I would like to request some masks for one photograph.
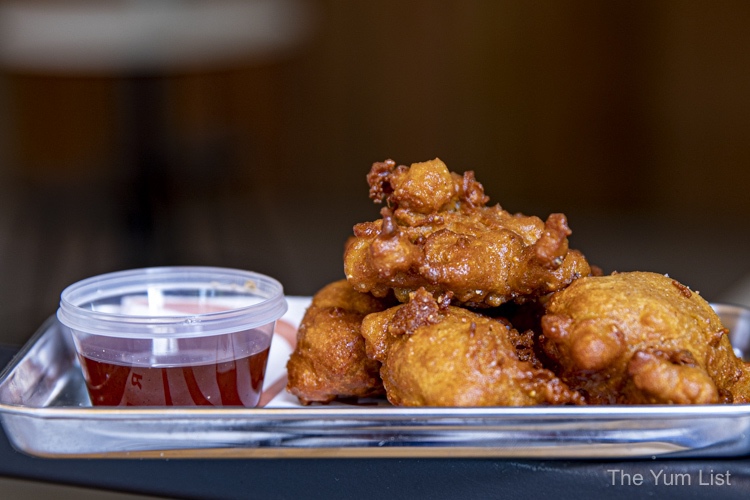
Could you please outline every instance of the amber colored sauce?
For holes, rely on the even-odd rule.
[[[252,355],[227,362],[179,367],[147,367],[118,365],[79,356],[93,406],[233,406],[256,407],[260,398],[268,355],[268,349]]]

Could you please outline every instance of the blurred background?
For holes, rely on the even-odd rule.
[[[277,277],[290,295],[310,295],[327,282],[342,278],[342,247],[354,223],[377,218],[379,208],[368,199],[365,176],[373,162],[391,158],[405,164],[440,157],[452,171],[473,170],[492,200],[510,211],[546,217],[551,212],[566,212],[573,232],[571,244],[606,271],[650,270],[670,274],[711,300],[745,301],[745,275],[750,273],[750,196],[750,3],[743,1],[600,1],[382,0],[377,2],[321,0],[26,1],[0,1],[0,343],[21,344],[56,309],[61,290],[73,281],[104,272],[151,265],[212,265],[251,269]]]

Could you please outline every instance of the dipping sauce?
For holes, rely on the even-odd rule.
[[[125,366],[93,359],[78,355],[93,404],[104,406],[234,406],[255,407],[258,403],[261,393],[269,351],[266,349],[252,355],[227,362],[176,367]]]
[[[255,272],[227,268],[185,266],[137,269],[100,275],[77,282],[63,290],[57,317],[70,331],[92,404],[96,406],[171,406],[254,407],[259,404],[275,322],[288,310],[282,285],[272,278]]]

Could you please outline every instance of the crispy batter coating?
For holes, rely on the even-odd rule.
[[[450,292],[454,304],[469,307],[494,307],[509,301],[523,302],[562,289],[577,278],[591,274],[591,268],[582,254],[568,248],[568,237],[571,233],[564,214],[551,214],[545,223],[537,217],[509,213],[497,205],[488,207],[482,185],[474,179],[473,172],[466,172],[462,176],[450,172],[442,161],[436,160],[399,167],[391,160],[374,164],[368,176],[371,197],[377,202],[387,202],[379,220],[357,224],[345,251],[344,266],[347,280],[359,291],[383,297],[392,290],[401,302],[408,301],[409,294],[422,287],[436,296]]]
[[[577,280],[566,289],[553,295],[547,305],[547,311],[542,321],[544,351],[558,364],[557,374],[570,386],[582,392],[590,404],[674,404],[745,403],[750,401],[750,368],[734,354],[725,328],[709,304],[695,292],[673,279],[660,274],[644,272],[630,272]]]
[[[383,387],[379,377],[380,362],[366,358],[364,341],[360,333],[360,327],[365,314],[383,310],[396,301],[380,299],[353,290],[346,280],[340,280],[326,286],[315,295],[303,318],[297,334],[297,345],[287,364],[288,381],[286,389],[304,404],[315,402],[327,403],[337,398],[369,397],[383,394]]]
[[[525,406],[548,404],[579,404],[583,402],[579,394],[571,390],[550,371],[539,367],[533,353],[531,334],[520,334],[505,323],[462,308],[447,305],[447,299],[439,303],[421,287],[407,304],[369,315],[363,321],[362,334],[366,341],[367,356],[382,362],[380,374],[386,389],[387,398],[393,405],[408,406]]]
[[[315,295],[298,331],[298,344],[287,365],[289,390],[304,404],[385,394],[392,404],[403,406],[521,406],[555,404],[681,404],[750,403],[750,365],[735,356],[725,328],[709,304],[689,288],[664,275],[644,272],[621,273],[605,276],[579,252],[568,247],[569,228],[564,214],[551,214],[547,220],[507,212],[498,205],[487,206],[489,199],[472,172],[453,174],[439,159],[405,166],[388,160],[374,164],[367,176],[372,200],[385,204],[379,220],[357,224],[343,254],[346,279],[330,284]]]

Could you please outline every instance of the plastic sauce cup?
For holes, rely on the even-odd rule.
[[[69,286],[62,293],[57,316],[61,323],[70,329],[93,405],[114,406],[233,406],[256,407],[259,401],[275,322],[287,311],[282,284],[268,276],[248,271],[209,267],[163,267],[129,270],[92,277]]]

